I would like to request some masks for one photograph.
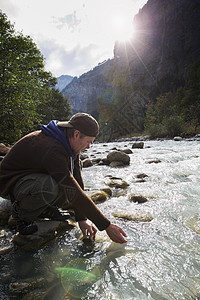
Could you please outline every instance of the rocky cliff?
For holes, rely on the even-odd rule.
[[[102,92],[111,87],[114,79],[122,74],[126,74],[127,81],[134,83],[141,83],[149,89],[158,89],[156,93],[161,93],[166,91],[186,77],[189,68],[200,56],[200,38],[199,40],[200,24],[199,18],[200,12],[200,0],[149,0],[134,18],[135,32],[133,38],[128,43],[122,43],[116,42],[114,49],[114,59],[110,60],[77,78],[74,78],[70,84],[63,90],[64,94],[69,95],[73,113],[80,111],[96,114],[97,106],[96,99],[100,96]],[[163,81],[166,89],[158,85]]]
[[[96,100],[101,94],[104,90],[110,87],[110,84],[108,79],[109,75],[109,71],[113,63],[113,60],[109,60],[101,64],[100,64],[92,70],[80,76],[79,78],[75,77],[70,84],[69,84],[63,89],[62,93],[67,96],[68,94],[70,100],[71,108],[73,114],[77,112],[88,112],[96,116],[97,112],[97,104]]]

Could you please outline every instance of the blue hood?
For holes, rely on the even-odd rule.
[[[57,126],[57,122],[59,121],[53,120],[49,122],[48,125],[42,125],[41,128],[42,132],[47,135],[51,136],[58,140],[64,147],[67,151],[70,157],[75,158],[75,155],[70,146],[69,141],[65,134],[63,130]]]

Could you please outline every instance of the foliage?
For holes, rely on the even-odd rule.
[[[99,108],[99,118],[101,137],[99,137],[103,140],[112,140],[124,136],[129,135],[134,132],[140,132],[143,130],[144,116],[145,116],[144,109],[144,99],[142,95],[138,90],[134,90],[133,85],[126,83],[126,78],[122,76],[114,79],[113,82],[113,88],[104,92],[98,100]]]
[[[53,88],[57,82],[51,73],[44,71],[44,59],[33,40],[28,36],[23,36],[22,33],[16,33],[13,26],[8,20],[6,15],[0,11],[0,75],[1,79],[0,84],[0,139],[7,142],[11,142],[19,138],[26,133],[38,127],[40,123],[49,121],[53,118],[65,118],[69,115],[70,111],[68,99],[64,99],[62,95]]]
[[[189,123],[190,124],[194,124],[195,128],[197,128],[200,124],[200,58],[199,60],[195,62],[195,63],[189,72],[187,80],[185,86],[177,90],[176,98],[177,106],[178,106],[181,113],[184,117],[184,121]]]
[[[193,132],[195,132],[200,124],[200,60],[197,60],[188,73],[187,79],[185,84],[176,89],[166,93],[159,96],[153,101],[153,100],[148,103],[147,107],[145,123],[145,130],[153,137],[168,136],[172,137],[179,134],[183,133],[187,133],[187,128],[193,126],[194,128]]]

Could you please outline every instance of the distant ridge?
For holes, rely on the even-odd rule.
[[[62,75],[57,78],[58,84],[54,87],[57,89],[58,89],[61,93],[63,89],[72,81],[74,77],[69,75]]]

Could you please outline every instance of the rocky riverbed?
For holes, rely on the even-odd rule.
[[[103,212],[114,222],[124,228],[128,235],[128,243],[123,246],[113,244],[104,233],[98,233],[95,243],[90,243],[81,239],[80,232],[71,219],[65,222],[52,222],[48,220],[38,220],[39,232],[28,237],[20,236],[15,230],[14,221],[10,218],[11,210],[10,200],[0,199],[0,217],[1,222],[0,237],[1,272],[0,298],[5,299],[75,299],[74,287],[71,281],[67,278],[67,286],[62,284],[63,277],[55,270],[60,267],[74,266],[94,273],[98,280],[87,283],[87,287],[79,282],[79,294],[76,299],[150,299],[197,299],[200,292],[200,255],[200,239],[199,183],[200,175],[199,170],[200,160],[199,155],[200,147],[199,136],[189,140],[182,139],[177,137],[173,140],[163,141],[151,141],[146,137],[139,140],[135,138],[107,143],[95,143],[90,150],[82,154],[83,175],[86,191]],[[87,290],[87,298],[82,291]],[[72,285],[72,290],[67,288]]]

